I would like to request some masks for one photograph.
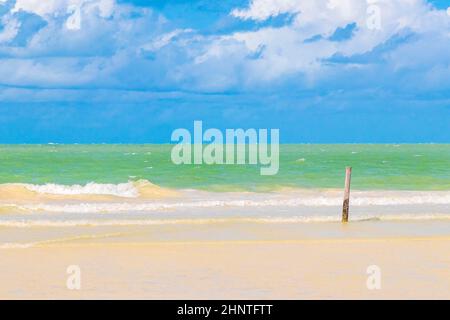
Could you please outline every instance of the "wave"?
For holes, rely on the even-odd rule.
[[[129,181],[125,183],[113,184],[106,184],[91,182],[84,185],[74,184],[76,185],[65,185],[49,183],[40,185],[34,184],[9,183],[0,185],[0,200],[22,200],[61,199],[69,198],[80,199],[80,198],[96,200],[100,196],[108,196],[124,198],[154,198],[170,196],[175,194],[175,191],[163,188],[151,183],[147,180],[140,180],[136,181]]]
[[[88,194],[101,195],[111,195],[119,197],[131,198],[135,198],[139,196],[139,192],[134,183],[130,182],[117,184],[101,184],[91,182],[85,185],[70,185],[48,184],[40,185],[26,184],[22,185],[27,189],[41,194],[70,195],[84,195]]]
[[[72,213],[103,213],[136,212],[167,211],[180,209],[221,208],[244,208],[285,207],[292,208],[304,206],[307,207],[336,207],[342,205],[342,198],[318,197],[306,197],[299,199],[278,199],[256,200],[209,200],[177,202],[93,202],[71,203],[49,203],[15,204],[8,204],[6,208],[15,208],[21,211],[36,211],[49,212]],[[351,200],[351,205],[356,207],[371,206],[424,205],[443,205],[450,204],[450,195],[446,196],[414,196],[375,198],[377,197],[362,197]]]
[[[268,224],[272,223],[276,224],[291,223],[326,223],[332,222],[341,223],[340,217],[336,215],[332,216],[304,216],[280,217],[259,217],[247,218],[243,217],[227,218],[201,218],[179,219],[113,219],[103,220],[93,219],[71,220],[18,220],[0,221],[0,227],[28,228],[35,227],[81,227],[104,226],[140,226],[163,225],[195,225],[233,223],[257,223]],[[450,214],[394,214],[390,215],[359,215],[352,218],[352,222],[383,221],[395,221],[450,220]]]
[[[210,192],[194,190],[176,190],[162,188],[146,180],[140,180],[116,184],[105,184],[92,182],[84,185],[37,184],[0,184],[0,214],[34,213],[34,212],[83,214],[108,213],[122,213],[191,210],[206,208],[269,208],[271,213],[280,208],[295,208],[299,207],[326,208],[338,207],[342,206],[342,195],[340,190],[308,190],[290,189],[278,192],[262,193],[240,192]],[[431,191],[427,192],[411,191],[354,191],[350,202],[352,207],[393,206],[450,205],[450,191]]]

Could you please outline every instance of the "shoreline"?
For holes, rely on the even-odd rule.
[[[19,247],[33,247],[50,245],[61,246],[69,244],[101,244],[105,245],[114,244],[128,244],[175,243],[258,242],[289,242],[320,241],[325,240],[335,242],[345,240],[356,241],[360,240],[397,239],[450,238],[450,219],[444,220],[379,221],[381,220],[354,221],[344,224],[337,222],[294,222],[272,223],[238,222],[231,220],[226,220],[221,223],[200,223],[184,224],[178,223],[138,225],[68,226],[49,227],[45,226],[21,227],[0,227],[0,248]]]

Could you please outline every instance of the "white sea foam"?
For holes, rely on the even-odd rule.
[[[306,196],[302,198],[274,199],[261,199],[215,200],[186,201],[176,202],[93,202],[71,203],[50,203],[28,204],[17,205],[9,204],[9,206],[14,206],[19,209],[29,211],[57,212],[66,213],[103,213],[159,211],[182,209],[233,207],[237,208],[278,207],[299,207],[303,206],[310,207],[334,207],[342,205],[342,199],[337,197],[324,197]],[[429,194],[423,195],[388,196],[382,197],[357,197],[351,200],[351,206],[385,206],[408,205],[443,205],[450,204],[450,193],[434,195]]]
[[[297,206],[328,207],[342,205],[342,195],[338,192],[323,192],[319,190],[295,190],[291,192],[273,192],[263,196],[246,192],[241,193],[235,192],[229,193],[233,196],[223,201],[223,195],[227,193],[202,192],[195,190],[184,190],[184,192],[190,192],[194,195],[202,193],[205,200],[201,201],[191,201],[174,203],[168,202],[137,203],[127,200],[122,203],[113,202],[101,203],[88,202],[76,204],[58,205],[48,202],[43,204],[26,207],[30,210],[68,211],[72,212],[78,210],[91,212],[102,211],[137,211],[167,209],[182,207],[222,207],[226,206],[237,207],[253,207],[278,206],[293,207]],[[161,188],[146,180],[140,180],[116,184],[105,184],[93,182],[82,185],[45,184],[41,185],[31,184],[1,184],[3,194],[9,194],[13,191],[16,196],[20,190],[13,187],[22,188],[40,194],[45,194],[67,196],[67,200],[71,200],[70,196],[85,195],[107,195],[125,198],[139,198],[143,195],[159,195],[177,193],[172,190]],[[450,204],[450,191],[356,191],[352,193],[351,202],[352,206],[413,205],[430,204],[441,205]],[[25,200],[25,196],[20,199]],[[193,196],[189,193],[188,197]]]
[[[228,218],[201,218],[179,219],[109,219],[101,220],[97,219],[63,220],[16,220],[0,221],[0,226],[5,227],[25,228],[40,227],[73,227],[96,226],[139,226],[162,225],[171,225],[184,224],[188,225],[205,224],[217,224],[234,222],[237,223],[260,223],[267,224],[274,223],[278,224],[289,223],[315,223],[340,222],[339,216],[320,216],[303,216],[281,217],[260,217],[246,218],[242,217]],[[390,215],[361,215],[352,218],[352,222],[377,221],[400,221],[443,220],[450,220],[450,214],[425,214],[421,215],[401,214],[394,214]]]
[[[133,198],[138,197],[139,193],[133,182],[122,183],[118,184],[106,184],[94,183],[92,182],[85,185],[71,185],[49,184],[40,185],[30,184],[23,184],[28,190],[44,194],[69,195],[111,195],[120,197]]]

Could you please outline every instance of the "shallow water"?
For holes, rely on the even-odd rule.
[[[310,230],[319,230],[311,224],[337,223],[341,220],[342,188],[346,164],[353,166],[350,220],[361,226],[366,222],[383,222],[410,221],[433,222],[433,226],[427,234],[450,235],[450,145],[281,145],[280,172],[275,177],[260,176],[258,166],[230,166],[174,165],[170,160],[170,145],[36,145],[31,146],[0,146],[2,169],[0,173],[0,245],[5,246],[17,246],[58,239],[97,239],[100,230],[107,230],[99,238],[123,238],[123,231],[142,227],[152,231],[180,228],[193,235],[199,228],[215,230],[221,226],[234,225],[224,238],[233,238],[231,230],[237,226],[253,226],[269,230],[277,225],[310,224]],[[14,241],[14,234],[21,235]],[[77,232],[84,227],[82,235]]]

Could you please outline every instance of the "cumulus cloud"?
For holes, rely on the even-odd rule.
[[[3,14],[2,19],[3,29],[0,33],[0,72],[1,84],[11,86],[32,86],[40,88],[53,87],[101,87],[132,86],[139,77],[135,74],[149,69],[143,63],[142,68],[137,67],[135,54],[139,47],[160,36],[165,29],[166,21],[149,8],[138,8],[128,5],[118,5],[112,0],[71,0],[27,1],[17,0],[10,10]],[[45,27],[24,30],[24,19],[31,15],[45,20]],[[14,41],[19,32],[28,32],[25,44],[19,45]],[[128,77],[133,78],[133,82],[126,81]]]
[[[290,13],[295,14],[300,12],[302,7],[302,2],[297,0],[256,0],[252,1],[249,7],[244,9],[234,9],[231,14],[236,17],[244,19],[251,19],[260,21],[268,19],[270,17],[279,15],[285,13]]]
[[[17,12],[21,10],[37,14],[48,19],[59,16],[64,15],[69,11],[71,11],[75,8],[82,8],[88,10],[98,10],[100,16],[106,18],[112,15],[115,5],[115,0],[44,0],[46,1],[38,0],[16,0],[16,2],[12,12]]]
[[[312,87],[319,85],[329,77],[348,77],[349,73],[365,75],[374,74],[374,70],[378,70],[380,76],[385,75],[387,80],[395,78],[400,82],[411,76],[411,72],[402,73],[403,69],[416,70],[416,76],[428,78],[427,71],[439,69],[447,70],[450,56],[446,44],[450,39],[450,19],[444,10],[437,10],[424,0],[378,0],[372,1],[350,0],[320,0],[314,1],[292,0],[252,0],[246,8],[238,8],[231,11],[231,15],[240,19],[262,22],[286,13],[292,16],[289,23],[281,27],[262,27],[256,30],[237,32],[214,39],[198,61],[206,62],[208,58],[213,59],[230,57],[230,41],[236,41],[244,47],[233,45],[237,52],[241,52],[237,61],[227,60],[230,66],[243,73],[244,82],[257,83],[262,81],[269,84],[284,78],[291,79],[295,74],[294,81],[299,82],[299,89],[303,86]],[[420,80],[411,82],[421,87]],[[377,86],[381,79],[373,80]],[[445,74],[443,70],[436,74]],[[244,49],[248,54],[241,54]]]
[[[151,52],[157,51],[171,43],[173,39],[178,37],[179,36],[184,34],[193,32],[193,30],[191,29],[176,29],[174,30],[163,34],[155,39],[154,39],[148,43],[142,45],[140,48],[145,51],[153,51]]]
[[[3,29],[0,33],[0,44],[6,42],[10,41],[16,37],[19,31],[20,25],[19,21],[13,18],[6,16],[1,18],[1,24],[3,25]]]
[[[139,7],[112,0],[0,0],[0,84],[11,86],[94,88],[112,88],[146,90],[184,90],[207,91],[249,90],[286,84],[301,89],[333,89],[345,82],[367,81],[367,86],[395,86],[401,83],[429,88],[446,86],[441,82],[448,78],[450,50],[450,19],[445,10],[438,10],[424,0],[376,0],[372,1],[352,0],[252,0],[245,6],[237,7],[226,13],[237,22],[253,22],[250,28],[243,26],[231,32],[215,34],[209,30],[196,30],[185,25],[180,25],[148,7]],[[269,21],[283,15],[288,16],[280,25],[274,26]]]

